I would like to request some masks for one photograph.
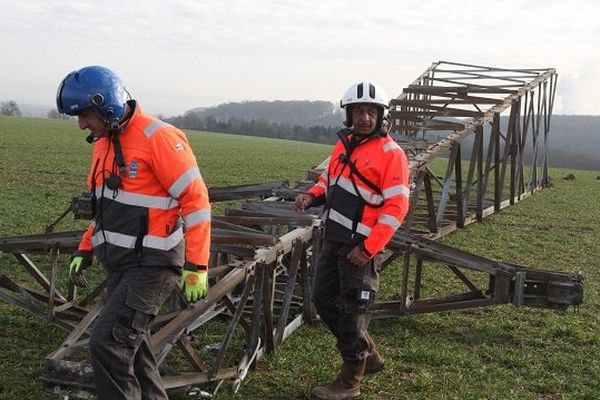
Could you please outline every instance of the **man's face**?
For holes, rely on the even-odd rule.
[[[81,130],[89,130],[97,138],[104,136],[108,133],[108,127],[93,111],[88,109],[81,112],[78,116],[78,120],[79,126]]]
[[[351,112],[352,122],[354,129],[354,133],[361,135],[368,135],[372,133],[375,129],[377,125],[378,117],[378,109],[376,106],[369,104],[356,104],[351,106]]]

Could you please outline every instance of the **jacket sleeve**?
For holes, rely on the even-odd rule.
[[[78,248],[78,251],[83,252],[92,252],[93,250],[93,246],[91,240],[91,238],[93,234],[94,229],[94,225],[92,222],[84,232]]]
[[[369,254],[373,255],[382,250],[391,239],[395,232],[401,225],[407,213],[409,206],[409,178],[410,172],[407,158],[404,152],[395,142],[393,148],[382,155],[387,159],[382,173],[381,186],[384,202],[383,206],[379,209],[379,213],[377,221],[370,234],[364,242],[363,247]]]
[[[317,199],[316,203],[323,202],[327,194],[328,185],[332,162],[330,161],[338,154],[340,150],[341,143],[338,141],[334,147],[328,159],[324,162],[326,165],[318,179],[316,184],[309,189],[308,193],[312,195]]]
[[[93,252],[93,245],[91,241],[95,226],[95,221],[91,220],[89,225],[84,232],[77,251],[86,252]],[[92,175],[96,172],[94,166],[97,162],[97,155],[98,147],[94,144],[91,164],[90,169],[88,172],[86,183],[88,191],[92,192],[96,189],[92,187],[93,178]]]
[[[308,193],[315,197],[315,199],[319,199],[326,196],[328,177],[328,168],[324,170],[318,178],[317,183],[308,190]]]
[[[203,267],[208,267],[210,251],[211,227],[211,210],[208,196],[208,192],[198,167],[196,159],[184,133],[177,129],[169,126],[162,129],[151,137],[153,170],[162,186],[169,192],[170,196],[178,201],[181,215],[184,221],[185,229],[185,261]]]

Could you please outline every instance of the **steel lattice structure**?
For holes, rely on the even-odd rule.
[[[582,277],[501,263],[443,245],[431,240],[482,218],[529,195],[549,183],[547,141],[557,76],[553,69],[504,69],[443,62],[436,62],[391,102],[389,131],[410,156],[412,187],[409,216],[380,258],[384,268],[396,259],[402,259],[402,279],[397,300],[374,304],[374,317],[388,317],[510,303],[563,309],[583,302]],[[211,202],[246,199],[239,209],[231,209],[213,220],[210,274],[211,289],[206,299],[188,306],[178,289],[151,326],[153,346],[167,388],[187,388],[207,382],[231,379],[236,391],[249,369],[264,353],[271,352],[302,323],[318,319],[310,302],[313,271],[321,240],[322,229],[319,208],[298,216],[290,207],[295,195],[314,182],[320,168],[308,172],[309,179],[292,188],[276,183],[210,189]],[[73,284],[58,285],[59,254],[74,251],[83,232],[64,232],[0,239],[0,251],[13,254],[41,289],[33,289],[4,275],[0,279],[0,298],[69,331],[63,343],[47,359],[47,367],[41,381],[56,393],[85,397],[93,393],[92,371],[87,359],[87,342],[94,320],[103,307],[104,281],[80,296]],[[456,292],[426,298],[422,285],[426,270],[451,270],[463,286]],[[69,210],[81,218],[90,218],[89,196],[74,199]],[[46,254],[47,266],[37,266],[29,254]],[[221,337],[217,343],[206,343],[205,330]],[[532,150],[529,176],[525,175],[528,142]],[[467,161],[460,157],[469,143],[472,149]],[[509,111],[506,127],[502,127],[500,113]],[[434,172],[445,164],[445,173],[441,178]]]
[[[390,129],[399,143],[411,156],[410,165],[414,180],[410,213],[407,223],[415,233],[426,233],[433,238],[469,224],[520,200],[549,183],[548,160],[548,138],[558,76],[553,68],[529,69],[505,69],[440,61],[433,64],[390,103]],[[432,170],[432,160],[447,155],[447,162],[442,177]],[[528,148],[531,152],[528,177],[525,162]],[[502,127],[501,113],[509,115]],[[471,155],[468,159],[463,158],[463,154]]]

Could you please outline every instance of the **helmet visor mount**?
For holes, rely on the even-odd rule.
[[[102,94],[98,93],[98,94],[93,95],[91,99],[91,104],[93,104],[95,106],[101,106],[104,102],[104,97]]]

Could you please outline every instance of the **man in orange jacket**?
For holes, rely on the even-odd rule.
[[[318,398],[332,400],[360,397],[360,383],[364,374],[376,372],[383,368],[384,362],[368,332],[370,309],[379,286],[379,267],[374,258],[390,240],[406,215],[409,203],[409,169],[406,156],[400,147],[381,129],[389,101],[378,85],[366,81],[350,86],[340,103],[346,114],[346,129],[338,132],[339,140],[332,151],[327,169],[320,176],[317,183],[307,192],[297,196],[294,207],[298,212],[312,205],[324,204],[325,231],[321,252],[317,261],[313,301],[321,318],[337,339],[337,347],[343,360],[341,371],[332,383],[312,389],[312,394]]]
[[[196,159],[183,132],[145,113],[135,100],[130,100],[121,79],[109,69],[98,66],[90,66],[68,74],[60,84],[57,94],[58,112],[77,116],[80,129],[91,131],[86,140],[94,145],[91,167],[87,182],[92,195],[92,221],[70,263],[70,278],[77,283],[82,283],[83,269],[90,265],[95,255],[107,271],[107,296],[105,305],[94,325],[89,344],[98,399],[167,399],[151,344],[149,327],[162,304],[176,286],[178,277],[188,301],[196,301],[206,295],[210,238],[210,207],[207,190],[197,165]]]

